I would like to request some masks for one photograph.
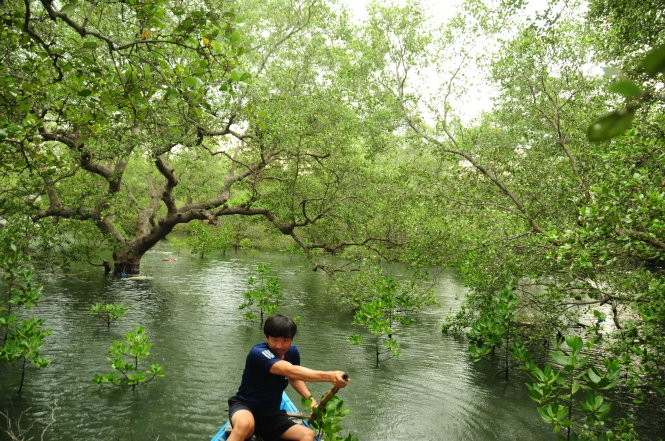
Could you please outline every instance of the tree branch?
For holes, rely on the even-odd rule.
[[[284,42],[303,29],[308,25],[311,19],[312,15],[312,9],[318,0],[313,0],[307,7],[307,14],[304,22],[297,26],[292,27],[290,31],[275,43],[268,51],[263,58],[262,62],[257,71],[257,73],[262,72],[271,56]]]
[[[148,44],[170,44],[179,46],[194,51],[202,53],[201,48],[191,46],[177,41],[163,40],[149,40],[139,39],[123,45],[118,45],[108,37],[97,31],[88,29],[85,25],[93,8],[90,9],[83,25],[79,24],[73,20],[66,14],[56,11],[53,7],[52,1],[48,0],[39,0],[53,22],[59,19],[76,31],[82,37],[91,36],[103,41],[106,43],[110,51],[120,51],[132,48],[139,45]]]
[[[57,77],[55,79],[56,83],[62,80],[64,76],[63,72],[58,64],[58,60],[60,59],[60,55],[53,53],[50,48],[42,38],[35,32],[30,28],[31,13],[30,4],[30,0],[24,0],[25,10],[26,10],[24,23],[23,30],[29,35],[44,49],[51,59],[54,67],[58,73]]]
[[[638,231],[622,229],[615,229],[616,233],[620,235],[625,236],[631,237],[637,239],[663,251],[665,251],[665,242],[657,237],[653,237],[646,233]]]
[[[441,147],[443,152],[450,153],[461,157],[468,161],[470,164],[484,175],[506,195],[513,203],[517,209],[529,223],[533,231],[544,235],[544,231],[532,216],[528,212],[519,198],[506,187],[492,172],[476,161],[474,157],[460,150],[456,150],[447,148],[445,143],[425,133],[421,130],[409,116],[404,103],[400,101],[407,122],[414,132],[422,138],[427,141]],[[444,131],[455,147],[459,148],[456,139],[444,125]]]
[[[178,211],[173,193],[173,189],[178,185],[179,181],[175,175],[175,171],[166,161],[164,155],[160,155],[154,161],[157,168],[166,180],[160,192],[160,196],[167,208],[168,214],[173,214]]]

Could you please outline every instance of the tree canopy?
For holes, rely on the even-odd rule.
[[[22,244],[65,252],[103,249],[112,254],[116,272],[136,273],[144,253],[182,224],[204,221],[213,226],[226,217],[258,218],[289,239],[312,260],[314,268],[332,269],[316,259],[319,254],[339,254],[374,269],[375,259],[400,261],[422,272],[436,266],[454,267],[472,290],[461,313],[448,319],[446,329],[470,330],[478,343],[486,323],[499,323],[506,340],[490,335],[498,348],[512,339],[525,343],[553,339],[579,325],[599,329],[590,319],[611,323],[607,349],[619,356],[634,388],[649,397],[665,376],[665,281],[665,148],[663,84],[665,52],[664,15],[659,1],[553,1],[533,13],[526,2],[468,0],[451,20],[435,21],[419,3],[370,4],[366,21],[357,24],[332,0],[211,1],[126,0],[119,2],[1,1],[0,132],[0,207],[5,234],[24,238]],[[493,109],[469,121],[463,102],[478,92],[477,81],[493,86]],[[530,326],[528,334],[505,328]]]
[[[16,209],[44,228],[56,226],[60,233],[75,230],[74,237],[88,235],[93,243],[103,239],[113,251],[116,272],[137,273],[142,255],[179,225],[197,220],[215,223],[222,215],[262,216],[283,234],[291,236],[307,254],[316,249],[336,250],[353,245],[381,247],[392,242],[390,230],[370,220],[357,207],[372,203],[363,190],[373,165],[365,147],[375,143],[376,124],[367,124],[376,106],[367,106],[368,84],[363,75],[363,66],[354,64],[360,55],[346,42],[351,32],[343,16],[336,16],[325,2],[221,2],[203,5],[196,2],[72,2],[62,6],[47,1],[4,3],[2,94],[3,155],[7,179],[3,181],[4,205],[9,213]],[[345,222],[344,231],[331,223]],[[316,223],[316,232],[304,234]]]

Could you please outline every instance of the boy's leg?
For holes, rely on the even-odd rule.
[[[229,410],[229,414],[231,422],[232,430],[228,438],[229,441],[244,441],[252,436],[256,426],[254,414],[253,414],[249,405],[241,401],[235,396],[228,399]]]
[[[288,429],[281,435],[281,439],[296,441],[315,441],[315,432],[311,429],[301,424],[296,424]]]
[[[241,409],[234,412],[231,418],[232,431],[228,438],[228,441],[243,441],[252,436],[255,426],[255,422],[253,414],[249,410]]]

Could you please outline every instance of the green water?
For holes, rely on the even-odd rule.
[[[238,386],[247,350],[263,337],[256,323],[245,321],[238,310],[247,278],[255,272],[257,264],[270,263],[279,276],[285,293],[282,313],[302,316],[296,343],[302,352],[302,363],[310,368],[346,370],[353,382],[338,394],[353,411],[344,421],[345,431],[355,433],[361,441],[411,440],[553,440],[548,427],[539,421],[534,404],[527,398],[521,378],[505,384],[490,364],[472,364],[462,341],[441,336],[439,329],[444,314],[457,308],[465,290],[451,272],[441,274],[436,286],[439,304],[422,314],[416,326],[398,334],[404,355],[375,367],[371,346],[350,346],[345,339],[355,331],[351,313],[339,305],[325,289],[325,275],[313,272],[302,258],[268,254],[232,254],[202,259],[173,251],[165,243],[144,257],[141,280],[112,280],[94,271],[65,276],[46,276],[43,300],[36,312],[54,332],[46,341],[44,353],[53,363],[41,372],[29,368],[22,398],[14,396],[20,373],[15,367],[0,366],[0,409],[15,418],[23,411],[23,426],[54,411],[55,422],[46,433],[44,440],[209,440],[226,419],[226,400]],[[112,340],[120,340],[134,325],[144,325],[154,346],[149,361],[162,364],[167,375],[135,391],[101,388],[91,382],[93,375],[111,370],[105,354]],[[97,301],[125,303],[129,312],[107,331],[105,324],[88,310]],[[313,383],[310,388],[316,397],[324,394],[330,385]],[[173,256],[178,261],[162,261]],[[289,391],[298,405],[296,393]]]

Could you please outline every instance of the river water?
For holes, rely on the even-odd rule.
[[[440,335],[442,316],[458,307],[465,290],[452,273],[441,273],[435,286],[439,303],[420,315],[416,325],[396,335],[403,348],[402,356],[375,366],[372,345],[353,346],[345,342],[349,335],[362,330],[352,325],[352,313],[339,305],[326,289],[326,276],[311,270],[304,258],[274,254],[229,254],[201,259],[161,244],[143,258],[141,278],[115,280],[101,275],[98,270],[65,276],[46,276],[42,302],[35,311],[54,332],[45,342],[44,353],[53,363],[44,370],[28,369],[22,398],[14,395],[20,374],[16,367],[0,366],[0,409],[15,420],[23,412],[22,427],[53,414],[55,421],[45,434],[44,440],[124,440],[147,441],[157,440],[208,441],[226,419],[226,400],[237,388],[248,348],[263,339],[257,323],[245,320],[238,309],[249,276],[255,274],[257,265],[269,262],[280,279],[285,296],[281,313],[302,317],[295,343],[301,349],[303,365],[316,369],[347,370],[353,381],[338,394],[352,411],[343,422],[344,433],[354,433],[361,441],[422,440],[553,440],[549,427],[539,421],[535,404],[526,395],[523,379],[515,378],[506,384],[490,363],[474,364],[466,353],[464,342]],[[107,387],[101,389],[92,382],[93,374],[111,371],[106,352],[112,340],[119,340],[136,325],[145,326],[153,347],[148,361],[162,364],[166,375],[134,391]],[[102,320],[89,312],[90,305],[97,302],[122,302],[130,308],[108,331]],[[328,384],[310,384],[310,390],[318,398],[328,390]],[[39,439],[42,421],[37,421],[30,433]],[[288,392],[299,406],[296,392]],[[2,417],[0,427],[7,426]]]

